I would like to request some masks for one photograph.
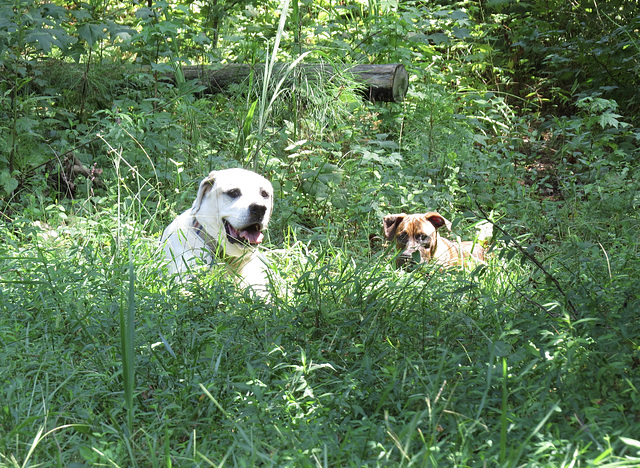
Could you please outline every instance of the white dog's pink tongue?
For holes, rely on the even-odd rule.
[[[258,244],[262,242],[264,237],[263,233],[260,231],[250,231],[244,230],[239,233],[240,237],[245,239],[249,241],[250,243],[254,244]]]

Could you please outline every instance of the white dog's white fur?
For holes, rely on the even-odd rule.
[[[178,216],[165,230],[160,241],[165,253],[170,273],[177,273],[183,276],[203,262],[210,264],[216,261],[223,262],[241,285],[253,287],[256,292],[263,294],[266,292],[267,277],[265,259],[256,248],[262,241],[264,236],[262,231],[267,227],[273,208],[273,188],[268,180],[254,172],[238,168],[211,172],[200,184],[196,198],[191,208]]]

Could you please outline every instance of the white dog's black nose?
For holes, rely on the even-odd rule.
[[[258,220],[262,220],[267,209],[266,205],[252,204],[249,207],[249,212],[253,218]]]

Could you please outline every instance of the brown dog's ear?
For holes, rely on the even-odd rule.
[[[447,230],[451,231],[452,226],[451,222],[446,219],[437,212],[429,212],[424,214],[424,217],[433,224],[433,226],[437,229],[441,228],[442,226],[446,226]]]
[[[201,181],[198,191],[197,197],[192,206],[191,210],[192,214],[196,214],[199,210],[203,199],[206,194],[213,187],[217,175],[216,171],[211,171],[207,177]]]
[[[394,214],[386,215],[383,219],[383,226],[385,237],[389,240],[393,239],[398,226],[407,215],[403,213],[398,214]]]

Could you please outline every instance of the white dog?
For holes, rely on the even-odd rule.
[[[200,184],[196,198],[191,208],[178,216],[165,230],[160,241],[168,261],[169,272],[184,275],[203,262],[210,264],[216,261],[224,263],[235,278],[237,283],[252,287],[261,294],[265,294],[267,280],[265,258],[255,249],[264,239],[263,231],[269,222],[273,207],[273,189],[271,183],[263,177],[253,172],[238,168],[211,172]]]

